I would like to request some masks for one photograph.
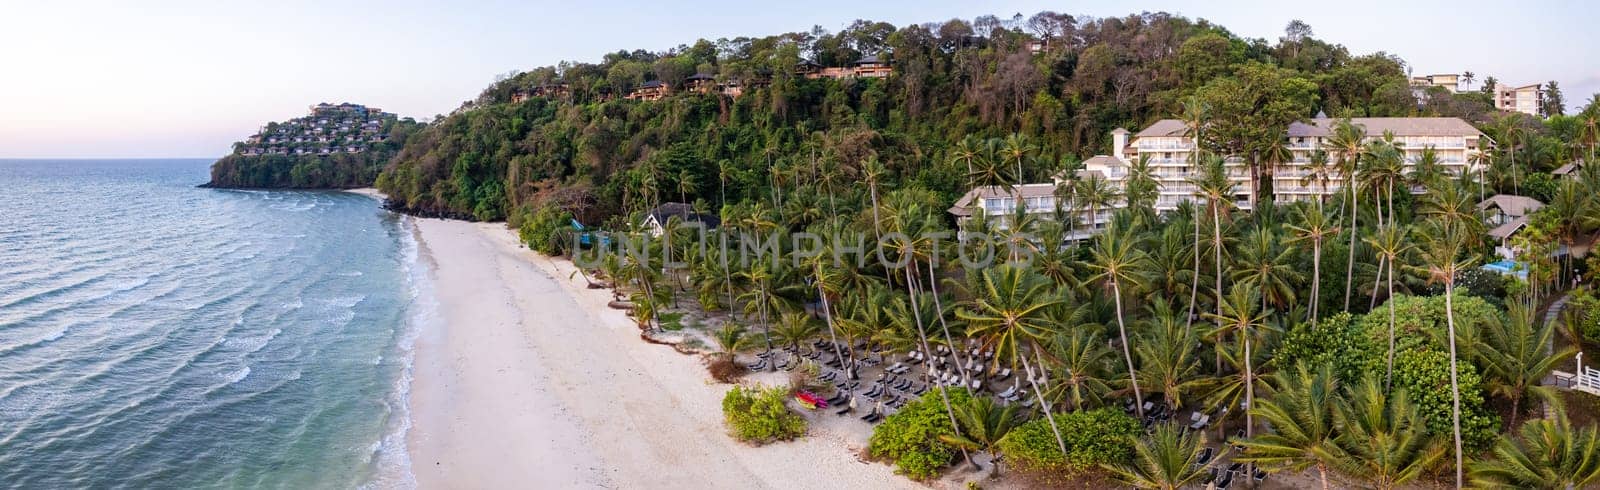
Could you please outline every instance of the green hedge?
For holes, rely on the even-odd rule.
[[[943,468],[951,463],[959,453],[958,449],[941,441],[940,435],[954,435],[939,389],[935,389],[908,403],[899,411],[889,416],[875,428],[869,442],[869,451],[873,457],[893,460],[899,472],[911,478],[920,480],[936,477]],[[951,404],[964,404],[972,397],[966,389],[955,388],[948,390]]]
[[[1014,469],[1031,472],[1057,473],[1068,476],[1105,464],[1120,464],[1129,461],[1133,454],[1133,444],[1143,428],[1138,421],[1115,408],[1104,408],[1096,410],[1080,411],[1054,415],[1054,419],[1067,446],[1067,454],[1062,454],[1049,424],[1042,416],[1015,428],[1000,441],[1000,449]]]
[[[780,388],[747,388],[735,386],[725,395],[722,406],[726,422],[736,439],[760,445],[779,440],[791,440],[805,434],[807,422],[788,408],[785,402],[789,394],[787,390]]]

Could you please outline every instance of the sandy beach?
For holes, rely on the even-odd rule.
[[[406,442],[419,488],[912,488],[917,486],[885,465],[857,459],[866,442],[864,431],[828,429],[850,421],[818,419],[809,435],[798,441],[753,448],[729,438],[721,421],[720,400],[729,386],[710,382],[698,358],[644,342],[625,314],[605,307],[610,292],[586,289],[570,264],[520,248],[513,233],[502,224],[418,219],[419,259],[430,267],[438,304],[437,321],[418,330],[410,405],[413,423]]]

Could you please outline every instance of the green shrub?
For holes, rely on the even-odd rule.
[[[545,206],[538,209],[524,219],[519,226],[519,238],[532,249],[547,255],[556,255],[562,253],[569,245],[566,241],[568,235],[567,231],[572,219],[572,214],[551,206]]]
[[[869,442],[869,451],[873,457],[893,460],[899,472],[911,478],[920,480],[936,477],[943,468],[951,463],[959,453],[958,449],[941,441],[940,435],[954,435],[949,416],[946,410],[938,388],[904,405],[901,410],[889,416],[875,428]],[[948,391],[951,404],[966,403],[971,397],[966,389],[955,388]]]
[[[1048,421],[1041,416],[1014,429],[1000,441],[1000,449],[1011,466],[1019,471],[1050,473],[1059,473],[1063,476],[1070,476],[1101,465],[1126,463],[1132,457],[1135,438],[1143,431],[1139,421],[1114,408],[1103,408],[1098,410],[1079,411],[1055,415],[1054,419],[1067,446],[1067,454],[1062,454]]]
[[[747,388],[735,386],[725,395],[722,406],[726,422],[737,439],[759,445],[779,440],[791,440],[805,434],[807,425],[804,419],[789,409],[785,402],[789,394],[787,390],[780,388]]]
[[[1414,296],[1397,296],[1391,300],[1395,306],[1396,352],[1421,348],[1440,350],[1448,349],[1444,343],[1447,338],[1446,332],[1445,299],[1443,295],[1422,297]],[[1458,292],[1453,302],[1455,320],[1458,329],[1474,329],[1498,320],[1500,312],[1497,308],[1480,298],[1465,295]],[[1360,318],[1360,324],[1367,334],[1379,347],[1380,352],[1387,352],[1389,324],[1388,301]]]
[[[1286,334],[1282,343],[1269,362],[1280,368],[1288,368],[1300,363],[1308,365],[1332,364],[1339,379],[1347,383],[1355,383],[1374,368],[1381,370],[1384,366],[1384,357],[1387,351],[1386,335],[1387,315],[1386,310],[1375,310],[1374,314],[1381,314],[1385,332],[1383,341],[1368,336],[1364,326],[1356,321],[1358,317],[1342,312],[1321,320],[1314,327],[1309,323],[1299,323]]]
[[[1430,350],[1409,350],[1396,353],[1394,381],[1396,387],[1406,389],[1424,417],[1429,431],[1446,438],[1452,437],[1453,427],[1452,407],[1453,401],[1449,376],[1449,357],[1447,353]],[[1470,448],[1481,449],[1489,447],[1495,440],[1498,429],[1498,419],[1485,408],[1481,377],[1473,364],[1463,359],[1458,361],[1461,408],[1461,425],[1463,444]]]

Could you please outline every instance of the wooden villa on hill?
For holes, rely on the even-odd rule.
[[[856,78],[885,78],[893,73],[892,67],[885,61],[874,55],[861,58],[850,66],[844,67],[826,67],[810,61],[803,61],[796,66],[796,73],[808,79],[826,78],[831,79]]]
[[[645,100],[650,101],[659,100],[666,96],[669,92],[669,86],[658,80],[653,80],[644,83],[623,98],[630,100]]]
[[[709,93],[718,87],[714,76],[702,73],[698,73],[685,79],[684,86],[684,90],[701,93]]]

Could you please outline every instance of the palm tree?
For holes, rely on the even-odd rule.
[[[1200,175],[1192,180],[1198,192],[1206,202],[1212,217],[1212,247],[1214,252],[1215,282],[1214,294],[1217,305],[1217,317],[1222,316],[1222,255],[1224,247],[1222,239],[1221,218],[1232,206],[1233,184],[1228,176],[1224,161],[1219,158],[1211,158],[1204,162]],[[1222,326],[1219,320],[1218,327]]]
[[[725,324],[723,327],[713,332],[713,339],[719,348],[719,355],[728,362],[732,362],[737,352],[747,347],[749,338],[744,327],[734,324]]]
[[[1358,233],[1358,202],[1356,192],[1356,171],[1360,166],[1360,161],[1367,151],[1365,127],[1353,123],[1347,118],[1336,123],[1328,145],[1339,153],[1338,170],[1345,180],[1344,186],[1347,192],[1346,202],[1350,207],[1350,220],[1347,228],[1350,233],[1349,254],[1347,261],[1346,286],[1344,310],[1348,312],[1353,288],[1353,278],[1356,237]]]
[[[1560,363],[1573,356],[1576,351],[1571,346],[1551,353],[1546,350],[1554,341],[1556,328],[1554,322],[1547,323],[1537,320],[1532,307],[1520,301],[1510,301],[1504,321],[1493,322],[1482,332],[1483,348],[1477,349],[1478,365],[1483,368],[1487,388],[1490,393],[1511,401],[1511,415],[1507,425],[1514,426],[1523,409],[1522,400],[1531,397],[1556,407],[1562,406],[1561,398],[1554,387],[1540,385],[1541,381]]]
[[[1185,432],[1169,423],[1163,423],[1154,428],[1149,437],[1134,445],[1135,455],[1133,463],[1117,465],[1102,464],[1117,480],[1136,488],[1163,490],[1176,490],[1198,481],[1206,474],[1203,467],[1197,463],[1203,442],[1196,432]]]
[[[1013,133],[1005,138],[1001,152],[1004,159],[1014,163],[1016,169],[1015,178],[1018,183],[1026,182],[1026,176],[1022,165],[1039,149],[1029,141],[1025,134]]]
[[[1111,229],[1100,235],[1093,252],[1093,260],[1089,266],[1100,272],[1090,281],[1104,281],[1110,287],[1116,310],[1116,315],[1122,350],[1127,364],[1130,386],[1134,393],[1139,416],[1143,418],[1143,400],[1131,351],[1124,318],[1122,285],[1127,285],[1131,288],[1137,288],[1141,281],[1141,268],[1148,259],[1147,255],[1137,247],[1129,232],[1121,230]]]
[[[1143,378],[1149,389],[1162,393],[1168,407],[1181,407],[1184,403],[1184,393],[1199,389],[1208,382],[1200,373],[1199,350],[1194,347],[1200,343],[1197,334],[1185,325],[1164,301],[1158,301],[1153,304],[1153,317],[1146,329],[1147,334],[1138,336],[1141,341],[1136,349],[1140,363],[1141,371],[1146,374]]]
[[[991,396],[970,397],[967,402],[956,406],[956,417],[963,430],[958,434],[940,434],[939,439],[943,442],[975,452],[980,451],[990,453],[996,463],[994,467],[995,473],[999,473],[999,455],[997,449],[999,442],[1013,429],[1022,423],[1017,406],[1009,405],[998,405]]]
[[[1295,249],[1281,246],[1276,232],[1268,227],[1257,227],[1245,240],[1239,254],[1239,268],[1234,270],[1232,279],[1237,284],[1251,284],[1261,292],[1262,310],[1267,310],[1269,303],[1281,309],[1285,309],[1294,302],[1294,286],[1302,277],[1294,268]]]
[[[774,340],[782,344],[786,344],[791,348],[798,349],[801,343],[816,337],[822,331],[811,316],[803,312],[785,312],[780,315],[778,324],[770,330]]]
[[[1442,282],[1445,286],[1447,333],[1450,358],[1450,376],[1452,396],[1452,413],[1456,476],[1456,487],[1461,487],[1464,482],[1462,442],[1460,424],[1460,393],[1458,375],[1457,333],[1453,311],[1454,284],[1460,272],[1468,267],[1476,259],[1470,258],[1462,259],[1462,244],[1465,240],[1460,234],[1460,227],[1430,222],[1431,229],[1422,234],[1425,242],[1422,248],[1422,260],[1426,265],[1431,282]]]
[[[1058,335],[1050,345],[1050,352],[1064,374],[1050,387],[1052,394],[1049,398],[1053,400],[1068,399],[1070,408],[1080,410],[1091,404],[1098,404],[1111,389],[1102,375],[1111,355],[1106,343],[1088,327],[1071,328],[1069,333]]]
[[[1310,303],[1308,319],[1314,329],[1319,319],[1322,244],[1326,238],[1337,235],[1341,229],[1323,211],[1319,202],[1318,208],[1314,210],[1304,206],[1297,208],[1296,222],[1287,225],[1294,235],[1288,242],[1292,244],[1308,241],[1312,244],[1313,267],[1310,292]]]
[[[1390,392],[1382,387],[1375,376],[1365,376],[1360,383],[1349,387],[1345,400],[1338,404],[1337,425],[1341,432],[1334,441],[1333,465],[1344,474],[1364,480],[1380,489],[1392,489],[1415,480],[1445,454],[1446,448],[1438,438],[1426,430],[1426,424],[1417,406],[1411,403],[1406,390],[1401,389]]]
[[[1048,321],[1048,311],[1062,301],[1050,291],[1050,282],[1027,268],[1013,264],[1005,264],[982,271],[977,291],[966,307],[958,310],[958,316],[969,323],[969,334],[984,339],[986,346],[994,351],[998,359],[1009,359],[1014,365],[1019,361],[1063,453],[1067,453],[1066,445],[1055,422],[1049,405],[1040,391],[1032,364],[1024,351],[1040,348],[1039,341],[1054,337],[1057,328]]]
[[[981,145],[975,136],[968,135],[957,142],[951,150],[951,162],[965,163],[966,171],[970,176],[974,171],[974,162],[980,157]]]
[[[1475,462],[1472,469],[1472,483],[1485,488],[1516,488],[1565,489],[1586,488],[1600,482],[1600,436],[1594,426],[1573,427],[1566,417],[1558,415],[1555,419],[1539,419],[1526,421],[1520,428],[1520,439],[1502,435],[1494,449],[1495,459]]]
[[[1254,287],[1244,286],[1235,286],[1219,303],[1220,314],[1207,314],[1223,326],[1218,329],[1219,337],[1228,330],[1236,331],[1243,346],[1243,371],[1240,376],[1245,393],[1245,406],[1255,407],[1254,394],[1255,379],[1251,347],[1251,339],[1255,334],[1254,330],[1267,327],[1267,312],[1258,310],[1259,293]],[[1253,414],[1246,410],[1246,437],[1253,437],[1254,422]]]
[[[1366,239],[1369,244],[1375,249],[1381,258],[1381,262],[1387,263],[1388,287],[1388,315],[1389,319],[1388,340],[1388,348],[1386,357],[1385,388],[1391,387],[1396,343],[1395,323],[1396,319],[1396,302],[1394,296],[1394,269],[1399,257],[1409,251],[1413,247],[1406,239],[1406,233],[1391,223],[1378,229],[1373,236]]]
[[[1334,458],[1333,440],[1336,436],[1335,418],[1339,387],[1329,364],[1323,364],[1312,370],[1301,364],[1290,370],[1281,370],[1274,376],[1276,392],[1258,405],[1251,405],[1250,412],[1265,419],[1273,431],[1260,437],[1237,441],[1243,448],[1242,454],[1235,457],[1235,461],[1261,465],[1269,472],[1288,470],[1298,472],[1314,466],[1317,470],[1323,490],[1329,488],[1327,472]]]
[[[1099,210],[1113,206],[1121,197],[1116,187],[1099,174],[1095,173],[1079,179],[1073,194],[1077,200],[1089,208],[1090,214],[1086,224],[1092,232],[1102,227],[1102,220],[1099,215]]]
[[[1445,180],[1449,178],[1449,173],[1439,161],[1437,151],[1430,145],[1425,147],[1414,163],[1408,179],[1415,185],[1427,187],[1431,184]]]
[[[1305,174],[1300,181],[1301,186],[1316,184],[1317,194],[1316,200],[1318,212],[1322,211],[1323,203],[1325,199],[1325,190],[1328,182],[1336,169],[1329,164],[1329,157],[1326,151],[1320,149],[1312,151],[1305,166]]]

